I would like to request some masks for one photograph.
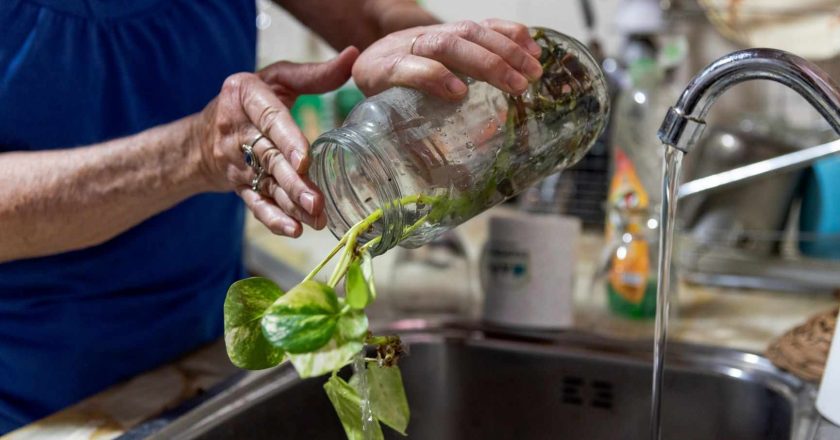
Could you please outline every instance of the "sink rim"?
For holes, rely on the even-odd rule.
[[[374,326],[375,333],[397,333],[409,347],[413,343],[458,342],[464,344],[529,352],[574,354],[599,359],[629,361],[650,365],[652,359],[652,340],[620,340],[574,329],[551,331],[508,328],[468,321],[452,320],[405,319]],[[245,409],[270,397],[300,380],[289,361],[276,367],[259,371],[242,371],[200,396],[186,402],[180,406],[134,428],[119,437],[119,440],[192,438],[222,423]],[[718,375],[760,384],[778,393],[791,404],[793,416],[791,438],[808,438],[815,426],[814,413],[815,386],[777,368],[761,354],[735,349],[669,341],[666,369]]]

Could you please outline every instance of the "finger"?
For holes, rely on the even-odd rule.
[[[305,211],[289,197],[288,193],[280,187],[276,180],[272,178],[267,178],[266,194],[270,195],[278,206],[288,215],[300,222],[305,223],[318,230],[322,229],[326,224],[326,216],[322,213],[315,215],[311,215]]]
[[[461,99],[467,92],[467,85],[441,63],[432,59],[413,55],[403,55],[395,57],[389,64],[388,71],[389,80],[383,82],[383,84],[404,86],[420,90],[445,99],[456,100]],[[372,89],[368,93],[377,93],[382,90]]]
[[[316,216],[322,213],[324,207],[323,196],[315,184],[305,175],[301,175],[295,172],[291,165],[275,148],[271,148],[264,153],[265,160],[263,165],[267,172],[292,199],[298,205],[310,215]]]
[[[308,155],[309,143],[295,123],[288,109],[274,94],[266,84],[255,76],[251,76],[252,79],[242,84],[241,96],[240,100],[244,111],[253,125],[276,146],[289,161],[297,173],[305,173],[308,168]]]
[[[466,40],[451,32],[435,32],[420,35],[415,42],[413,54],[434,59],[455,70],[479,80],[485,81],[509,93],[518,94],[523,93],[528,84],[528,80],[507,63],[502,57],[473,42]]]
[[[301,234],[302,228],[299,222],[288,215],[271,200],[254,191],[249,187],[242,186],[238,189],[238,193],[248,207],[257,219],[275,234],[297,237]]]
[[[522,24],[506,20],[498,19],[493,18],[482,21],[481,24],[487,26],[504,35],[515,42],[526,50],[530,54],[535,57],[539,57],[542,51],[539,45],[533,39],[527,26]]]
[[[464,39],[471,41],[502,57],[508,64],[532,81],[538,79],[542,73],[541,65],[537,59],[511,39],[489,27],[482,26],[472,21],[462,21],[449,26],[452,31]]]
[[[271,86],[280,86],[296,94],[315,93],[321,93],[333,90],[341,86],[349,79],[352,66],[359,54],[359,50],[353,46],[349,46],[331,60],[321,63],[294,63],[286,61],[277,62],[266,67],[257,73],[260,78]]]

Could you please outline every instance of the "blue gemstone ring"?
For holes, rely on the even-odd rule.
[[[265,172],[261,164],[258,156],[254,150],[254,145],[260,140],[265,137],[260,133],[250,144],[242,144],[241,146],[243,153],[243,157],[245,164],[255,172],[255,177],[250,181],[252,190],[257,191],[261,180],[264,176]]]

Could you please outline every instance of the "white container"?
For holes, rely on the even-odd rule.
[[[835,325],[835,332],[829,353],[825,370],[819,390],[816,406],[821,415],[836,425],[840,425],[840,330],[840,325]],[[840,313],[837,318],[840,319]]]
[[[567,328],[573,325],[573,298],[577,243],[581,228],[580,221],[576,218],[553,215],[543,215],[520,213],[514,216],[494,217],[490,219],[488,237],[480,263],[482,287],[485,295],[483,311],[483,319],[490,323],[507,326],[549,329]]]

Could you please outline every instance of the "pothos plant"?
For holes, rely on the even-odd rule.
[[[326,394],[333,405],[349,440],[383,439],[380,422],[405,435],[410,414],[401,375],[397,362],[404,351],[399,336],[375,336],[368,330],[368,319],[364,311],[376,298],[372,269],[371,249],[379,239],[360,244],[358,238],[383,216],[380,208],[350,229],[323,261],[296,286],[287,292],[268,279],[256,277],[239,280],[230,287],[224,305],[224,327],[227,352],[232,362],[240,368],[255,370],[270,368],[288,359],[302,378],[331,374],[324,386]],[[336,373],[369,350],[376,355],[364,358],[360,367],[348,382]],[[338,262],[327,283],[314,279],[324,266],[343,250]],[[410,196],[399,201],[404,204],[409,203],[433,202],[425,196]],[[336,286],[345,279],[343,296],[337,295]],[[403,235],[410,234],[420,223],[404,229]]]

